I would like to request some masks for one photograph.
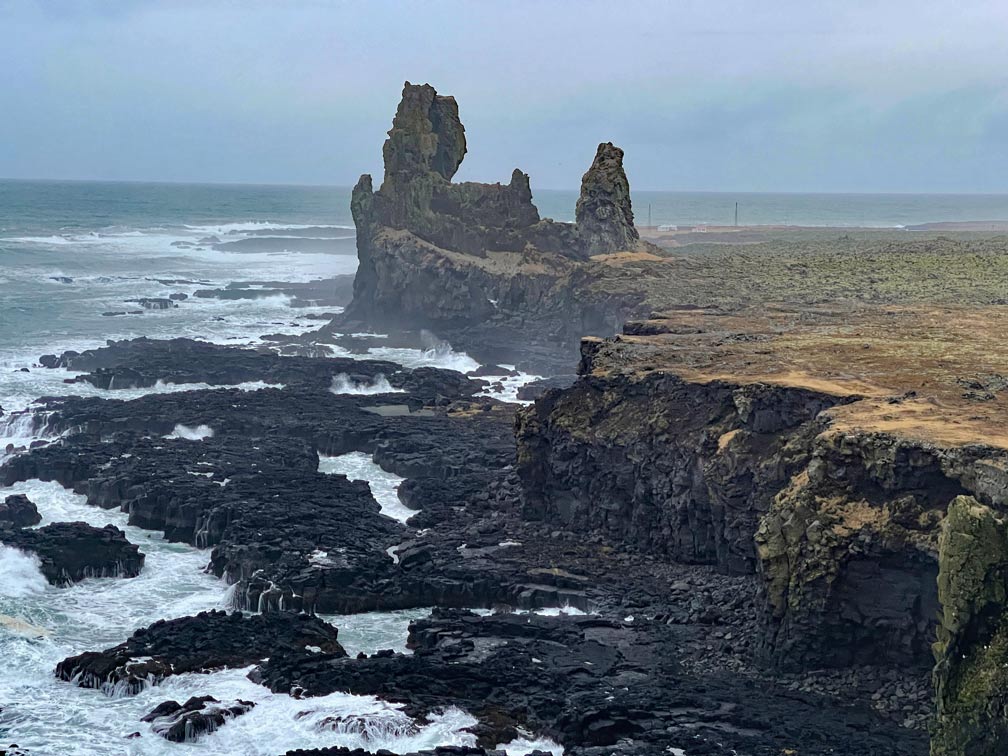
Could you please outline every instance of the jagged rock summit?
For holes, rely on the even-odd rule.
[[[373,192],[371,178],[363,175],[353,193],[352,207],[355,224],[371,233],[379,226],[407,230],[444,249],[482,257],[492,251],[523,251],[527,245],[576,259],[633,248],[640,240],[633,223],[628,181],[622,166],[623,151],[610,143],[600,144],[594,162],[584,175],[574,225],[542,221],[532,199],[529,176],[516,168],[508,184],[451,183],[467,151],[465,133],[454,97],[440,95],[428,84],[414,85],[407,82],[383,150],[385,176],[379,192]]]
[[[635,227],[631,203],[629,183],[622,165],[623,150],[607,142],[599,145],[593,164],[582,178],[581,193],[576,206],[576,226],[583,245],[588,254],[604,254],[615,250],[632,249],[639,241],[639,235]]]
[[[609,335],[616,331],[639,298],[625,291],[619,296],[590,290],[598,276],[585,269],[598,264],[590,258],[620,251],[656,251],[641,240],[633,224],[629,185],[622,163],[623,151],[609,143],[601,144],[583,181],[574,224],[542,219],[533,202],[529,176],[516,168],[508,183],[451,182],[466,153],[465,133],[454,98],[437,94],[432,86],[407,83],[383,149],[385,176],[377,192],[369,175],[362,176],[353,191],[351,207],[357,231],[359,266],[354,285],[354,299],[340,323],[356,323],[388,329],[427,328],[457,344],[468,341],[485,346],[539,342],[544,350],[576,355],[577,340],[584,334]]]

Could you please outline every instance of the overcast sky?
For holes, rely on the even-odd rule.
[[[875,2],[817,0],[554,2],[545,1],[396,2],[169,0],[54,0],[43,2],[0,0],[0,177],[335,184],[351,185],[363,171],[381,175],[381,146],[405,80],[430,83],[458,100],[470,147],[458,178],[506,182],[514,166],[528,171],[534,188],[576,188],[600,140],[623,146],[632,185],[639,190],[1008,192],[1008,1],[894,0]]]

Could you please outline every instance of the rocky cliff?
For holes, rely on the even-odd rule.
[[[951,348],[934,364],[921,359],[925,343],[957,341],[954,313],[902,312],[906,332],[895,333],[891,311],[868,310],[858,313],[858,330],[852,334],[846,313],[744,313],[681,311],[628,325],[623,337],[585,340],[578,381],[570,389],[550,391],[517,417],[518,458],[527,515],[604,539],[615,548],[648,551],[679,561],[714,565],[726,573],[756,573],[761,578],[763,615],[755,652],[762,663],[787,670],[883,663],[904,667],[928,667],[939,607],[939,534],[950,503],[967,494],[997,509],[1008,506],[1008,445],[1000,431],[1007,407],[1000,398],[979,400],[962,386],[978,355]],[[969,633],[955,642],[976,647]]]
[[[982,504],[972,497],[961,496],[950,505],[940,541],[938,589],[943,608],[939,618],[938,639],[934,646],[936,662],[934,673],[937,711],[931,750],[932,756],[993,756],[1004,753],[1008,744],[1008,520],[1004,513]]]
[[[425,328],[490,361],[529,359],[558,366],[573,355],[582,334],[613,334],[631,313],[641,314],[642,295],[629,286],[601,286],[599,270],[606,262],[591,258],[608,253],[654,249],[640,240],[634,225],[622,150],[608,143],[599,146],[594,162],[584,176],[574,225],[541,218],[533,201],[528,175],[516,169],[508,184],[452,183],[466,151],[465,133],[454,98],[440,95],[430,86],[407,83],[384,148],[385,177],[377,192],[369,175],[362,176],[351,196],[359,259],[352,305],[331,330],[346,331],[348,325],[397,331]]]

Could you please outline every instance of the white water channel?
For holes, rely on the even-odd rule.
[[[126,514],[87,506],[84,498],[53,483],[31,481],[0,489],[0,498],[22,492],[38,505],[44,523],[80,520],[97,526],[115,524],[147,555],[141,576],[131,579],[90,579],[65,589],[47,585],[32,556],[0,546],[0,743],[15,743],[35,754],[163,754],[176,753],[277,755],[290,749],[341,745],[403,752],[445,744],[471,744],[475,739],[462,729],[476,722],[466,713],[454,708],[419,728],[396,707],[372,697],[343,694],[300,700],[272,692],[247,680],[247,670],[228,670],[207,675],[181,674],[135,696],[114,698],[55,679],[53,669],[65,656],[118,644],[134,630],[160,619],[179,617],[226,605],[226,585],[204,572],[207,553],[185,545],[167,543],[159,535],[126,525]],[[224,702],[240,699],[256,702],[256,708],[199,741],[181,746],[159,738],[140,718],[159,703],[172,698],[181,702],[193,695],[212,695]],[[340,641],[351,654],[389,648],[404,652],[408,622],[428,614],[428,609],[324,618],[340,627]],[[510,752],[522,753],[524,744],[518,742]]]

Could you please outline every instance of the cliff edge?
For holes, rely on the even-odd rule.
[[[923,674],[932,664],[932,642],[938,663],[934,676],[938,720],[931,752],[943,756],[1003,753],[1008,741],[1004,715],[1006,586],[1005,513],[1008,509],[1008,399],[998,367],[1008,363],[1008,353],[999,335],[1006,326],[1004,307],[900,306],[773,308],[741,312],[693,309],[659,313],[649,320],[628,323],[620,337],[584,340],[578,381],[568,389],[550,391],[518,414],[518,461],[526,516],[602,539],[616,548],[644,550],[675,562],[711,565],[728,574],[758,576],[762,617],[752,648],[764,667],[788,672],[876,665]]]

